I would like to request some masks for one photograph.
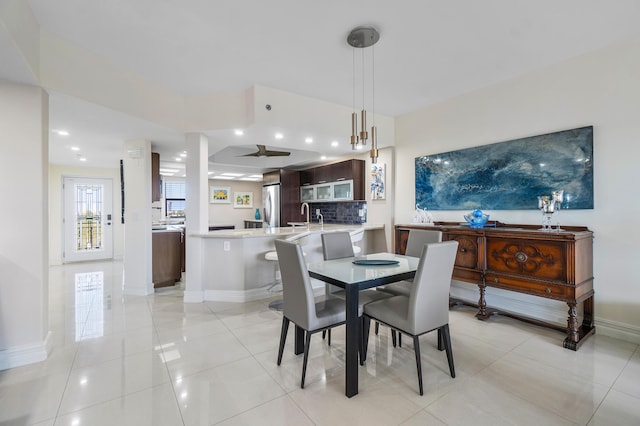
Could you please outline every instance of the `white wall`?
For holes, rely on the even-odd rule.
[[[394,202],[396,193],[395,180],[395,155],[393,146],[387,148],[379,149],[379,155],[377,164],[386,166],[385,177],[386,197],[382,200],[371,200],[371,160],[368,152],[357,158],[365,161],[365,199],[367,202],[367,224],[384,224],[385,246],[384,250],[393,251]],[[382,246],[376,245],[382,249]]]
[[[48,348],[48,200],[48,95],[42,88],[0,82],[0,193],[3,197],[3,206],[0,210],[0,220],[3,224],[2,235],[0,239],[0,370],[39,361],[46,359]]]
[[[634,236],[640,235],[636,222],[640,209],[640,198],[636,195],[637,161],[640,153],[640,37],[513,79],[398,118],[396,125],[397,176],[395,209],[396,223],[410,223],[415,201],[414,161],[415,157],[590,125],[594,126],[594,178],[595,206],[594,210],[562,211],[562,222],[567,225],[587,225],[594,233],[595,319],[599,331],[640,342],[640,273],[636,263],[639,252]],[[540,223],[539,212],[532,211],[490,211],[491,218],[508,223]],[[432,211],[435,220],[462,220],[463,211]]]
[[[233,225],[238,229],[244,228],[244,220],[255,220],[255,212],[256,208],[260,208],[261,219],[263,219],[262,202],[262,182],[235,181],[231,180],[219,180],[209,179],[209,187],[213,186],[220,187],[229,187],[232,199],[230,204],[213,204],[209,203],[209,226],[222,225]],[[235,208],[233,202],[234,192],[253,192],[253,208]]]
[[[49,169],[49,265],[60,265],[62,261],[63,239],[63,226],[62,222],[63,212],[63,200],[62,183],[64,177],[83,177],[112,179],[113,185],[113,204],[112,208],[113,216],[112,224],[113,240],[113,258],[122,259],[124,252],[124,227],[121,222],[120,172],[118,168],[98,168],[65,166],[50,164]]]

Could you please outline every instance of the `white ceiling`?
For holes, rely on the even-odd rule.
[[[178,95],[196,96],[244,90],[254,85],[264,86],[351,107],[353,94],[352,49],[345,41],[348,32],[358,25],[374,25],[382,36],[375,48],[376,112],[389,116],[397,116],[605,46],[640,33],[640,1],[558,0],[521,1],[515,0],[400,0],[395,2],[379,0],[358,1],[252,0],[217,1],[197,0],[114,0],[99,2],[80,0],[27,0],[41,28],[68,42],[90,51],[143,79]],[[163,158],[175,156],[183,146],[184,134],[181,129],[170,129],[59,93],[51,92],[51,128],[66,127],[72,134],[67,137],[52,135],[50,154],[53,163],[77,162],[67,147],[80,137],[88,148],[82,153],[94,159],[110,160],[116,148],[119,159],[124,140],[139,138],[151,139]],[[20,66],[0,66],[0,78],[19,81]],[[255,132],[243,142],[247,149],[273,136]],[[9,52],[4,56],[5,42],[0,31],[0,49],[3,59],[15,56]],[[281,143],[278,148],[300,149],[299,142]],[[220,140],[233,135],[221,133],[210,135]],[[233,156],[219,155],[233,165]],[[324,148],[314,147],[311,151],[321,154]],[[345,141],[344,154],[351,152]]]

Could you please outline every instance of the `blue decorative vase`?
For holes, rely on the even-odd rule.
[[[261,219],[260,210],[259,208],[256,208],[255,214],[255,218],[256,220],[260,220]]]
[[[475,209],[468,215],[464,215],[465,220],[466,220],[471,228],[478,229],[483,228],[489,218],[489,214],[485,214],[479,209]]]

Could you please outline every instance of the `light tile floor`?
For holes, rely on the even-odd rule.
[[[451,310],[451,330],[457,378],[449,377],[446,355],[435,348],[435,333],[421,338],[425,395],[419,397],[412,344],[407,341],[402,348],[392,348],[388,331],[382,327],[379,336],[371,335],[367,365],[360,368],[360,394],[350,400],[344,396],[344,327],[334,330],[331,348],[317,335],[313,337],[305,389],[299,389],[302,357],[293,355],[293,338],[291,330],[281,367],[275,365],[282,314],[268,309],[269,300],[242,304],[222,303],[183,304],[181,288],[163,289],[148,297],[131,297],[122,295],[122,264],[116,261],[65,265],[50,268],[50,324],[54,346],[47,361],[0,372],[0,426],[9,425],[333,425],[513,425],[640,425],[640,350],[637,345],[595,334],[576,353],[562,348],[562,333],[497,316],[483,322],[474,318],[474,309],[461,307]]]

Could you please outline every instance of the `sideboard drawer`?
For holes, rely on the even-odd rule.
[[[521,292],[543,297],[565,301],[574,298],[575,291],[575,287],[571,286],[544,282],[527,281],[514,277],[489,273],[485,275],[485,282],[487,286],[503,288],[509,290]]]
[[[490,237],[486,239],[487,251],[487,271],[494,272],[500,272],[544,279],[567,282],[567,263],[565,251],[566,244],[563,242],[508,238],[508,239]]]

